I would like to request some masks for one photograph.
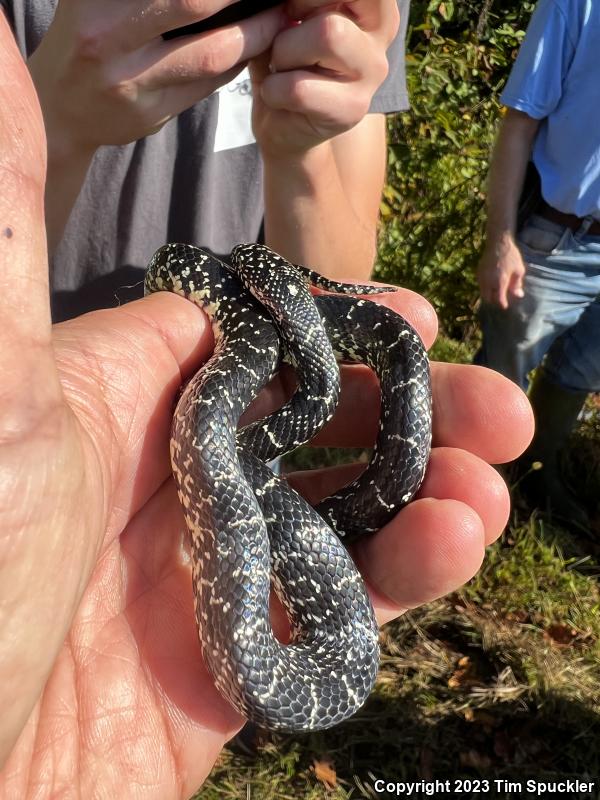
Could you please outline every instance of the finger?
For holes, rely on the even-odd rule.
[[[128,17],[130,22],[127,29],[127,42],[129,50],[134,50],[144,45],[163,34],[181,27],[208,19],[217,13],[234,4],[237,0],[184,0],[172,0],[166,3],[161,0],[153,0],[149,6],[141,4],[136,12]]]
[[[478,276],[481,298],[485,303],[492,304],[497,304],[497,296],[498,290],[495,281],[491,281],[486,273],[480,273]]]
[[[506,485],[497,471],[487,463],[467,451],[456,448],[433,448],[425,477],[417,497],[460,501],[474,510],[482,521],[486,545],[491,543],[504,531],[510,510],[510,498]],[[289,473],[285,478],[312,506],[351,482],[361,474],[365,467],[365,463],[351,463],[333,467]]]
[[[380,35],[385,43],[389,44],[397,32],[399,21],[399,12],[395,0],[353,0],[353,2],[344,4],[344,11],[355,23],[365,31]],[[333,5],[329,0],[288,0],[286,10],[290,17],[301,20],[328,9]]]
[[[50,337],[51,333],[48,285],[48,268],[44,214],[44,190],[46,163],[46,144],[42,115],[30,75],[18,49],[4,13],[0,13],[0,314],[2,321],[0,332],[0,371],[3,376],[3,389],[1,397],[3,430],[8,430],[20,418],[19,424],[35,424],[39,415],[45,414],[49,406],[55,410],[60,400],[60,388],[54,368]]]
[[[435,364],[433,387],[433,437],[436,445],[463,448],[492,464],[509,462],[522,453],[532,439],[534,427],[533,413],[527,397],[518,386],[497,372],[478,366],[453,364]]]
[[[434,498],[438,500],[458,500],[474,510],[482,522],[484,530],[485,544],[489,545],[499,537],[508,522],[510,507],[510,498],[507,486],[497,470],[481,459],[465,450],[457,448],[434,448],[431,453],[425,477],[417,498]]]
[[[239,65],[215,77],[203,77],[195,79],[183,68],[178,74],[177,64],[173,64],[164,73],[162,69],[163,65],[154,73],[149,88],[153,93],[157,108],[160,103],[160,115],[157,128],[161,127],[168,121],[174,118],[221,87],[231,83],[244,67]],[[146,81],[147,75],[142,79]]]
[[[292,72],[276,73],[265,79],[261,87],[261,98],[268,107],[276,111],[311,115],[313,124],[329,131],[333,135],[337,135],[360,121],[368,111],[372,93],[366,90],[360,92],[352,82],[344,83],[334,81],[329,77],[318,75],[308,70],[296,70]]]
[[[299,26],[287,28],[277,35],[273,43],[270,65],[273,72],[283,72],[311,68],[320,70],[330,77],[335,77],[353,81],[369,77],[370,71],[373,82],[379,85],[387,73],[387,61],[383,52],[373,48],[368,36],[343,14],[327,13],[310,19]]]
[[[437,315],[432,305],[422,296],[407,289],[395,287],[395,292],[368,296],[369,302],[375,302],[392,310],[401,315],[416,330],[423,342],[426,349],[431,347],[437,335],[438,327]],[[375,285],[389,285],[371,281]]]
[[[216,82],[215,87],[224,83],[223,75],[268,49],[277,33],[284,23],[285,18],[280,8],[276,7],[246,19],[239,23],[202,34],[166,41],[158,40],[145,52],[144,83],[151,87],[169,86],[173,84],[192,83],[200,79],[213,78]]]
[[[494,302],[503,309],[508,308],[508,299],[507,295],[509,284],[508,278],[503,272],[499,277],[497,291],[494,296]]]
[[[485,276],[481,276],[478,280],[479,280],[479,285],[481,297],[482,301],[486,303],[491,303],[493,302],[492,298],[495,292],[495,290],[493,286],[489,284],[489,282]]]
[[[523,275],[519,273],[513,273],[511,277],[510,285],[508,290],[510,294],[517,298],[522,298],[525,296],[524,292]]]
[[[457,500],[419,499],[410,504],[399,513],[394,520],[375,535],[361,540],[352,549],[354,557],[365,578],[380,624],[388,621],[406,610],[430,601],[454,591],[471,578],[480,568],[485,553],[485,539],[482,521],[472,508]]]
[[[92,436],[99,453],[107,455],[106,473],[113,514],[109,522],[108,537],[113,537],[121,531],[129,518],[141,507],[170,473],[168,445],[173,408],[182,381],[211,354],[213,346],[212,330],[206,316],[193,304],[170,293],[159,293],[117,309],[95,312],[54,326],[54,347],[62,385],[68,401],[83,426]]]
[[[439,363],[432,363],[433,414],[433,441],[436,446],[458,447],[469,451],[490,463],[503,463],[514,459],[525,449],[533,434],[533,417],[530,405],[524,393],[513,383],[496,372],[478,366]],[[339,405],[333,420],[313,439],[313,444],[321,446],[356,447],[372,447],[377,434],[379,414],[379,386],[374,374],[365,367],[350,366],[342,368],[342,391]]]

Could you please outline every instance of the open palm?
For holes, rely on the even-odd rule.
[[[0,281],[2,403],[0,407],[0,702],[5,713],[0,731],[0,797],[51,797],[63,794],[133,798],[186,798],[200,785],[225,741],[243,722],[218,694],[203,666],[193,614],[190,567],[182,517],[170,475],[168,443],[171,412],[181,382],[210,355],[213,340],[205,315],[191,304],[173,295],[158,294],[116,310],[97,312],[50,328],[43,220],[44,141],[35,94],[5,23],[0,21],[0,83]],[[531,434],[531,417],[523,394],[500,376],[479,368],[437,365],[434,370],[435,447],[421,495],[375,536],[358,545],[355,552],[382,621],[459,586],[479,568],[486,544],[500,533],[508,512],[507,490],[487,462],[508,460],[523,450]],[[321,437],[326,443],[363,444],[373,438],[378,410],[377,386],[369,372],[351,367],[345,371],[341,412]],[[435,334],[435,319],[426,301],[401,290],[381,301],[402,311],[416,325],[428,345]],[[313,500],[343,480],[347,468],[296,477],[296,482]],[[276,384],[267,403],[274,402],[284,389]]]

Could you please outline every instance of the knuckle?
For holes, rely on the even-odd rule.
[[[106,38],[105,31],[99,27],[90,25],[83,27],[76,31],[74,38],[74,51],[77,57],[80,61],[99,62],[103,60],[106,48]]]
[[[211,43],[210,47],[203,46],[199,49],[196,64],[199,75],[204,75],[210,77],[217,77],[223,74],[236,63],[229,48],[227,48],[224,42],[218,40]]]
[[[138,88],[133,81],[125,80],[113,80],[107,79],[104,89],[105,94],[108,99],[115,102],[119,105],[134,106],[139,94]]]
[[[289,83],[286,93],[288,95],[291,107],[297,110],[307,109],[311,107],[312,93],[310,82],[305,80],[294,80]]]
[[[318,33],[318,40],[319,44],[324,50],[335,52],[346,34],[349,21],[346,17],[335,13],[321,15],[323,16],[319,18]]]
[[[374,55],[373,60],[373,74],[379,85],[386,79],[389,73],[389,62],[385,53],[380,50],[377,50]]]
[[[353,126],[362,120],[369,111],[371,96],[364,92],[356,92],[350,94],[345,105],[344,118],[347,127]]]

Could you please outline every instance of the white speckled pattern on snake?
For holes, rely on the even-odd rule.
[[[210,317],[215,337],[214,354],[184,388],[174,415],[171,443],[172,469],[192,542],[193,584],[197,620],[204,659],[221,693],[245,716],[263,727],[289,731],[312,730],[334,726],[358,710],[370,693],[377,674],[379,652],[376,620],[364,583],[341,539],[379,530],[414,496],[423,478],[431,443],[431,393],[428,358],[417,334],[402,317],[379,304],[344,294],[311,296],[309,282],[338,293],[367,294],[390,290],[339,284],[290,263],[263,245],[240,245],[232,251],[230,266],[195,246],[172,244],[159,249],[152,259],[146,275],[146,292],[173,291],[198,304]],[[379,434],[370,463],[358,480],[314,509],[263,463],[308,441],[333,415],[339,395],[339,361],[367,363],[379,377],[382,398]],[[238,431],[240,415],[284,362],[292,363],[298,375],[298,389],[288,404],[269,417]],[[291,622],[291,643],[282,645],[273,634],[268,607],[271,585],[282,601]]]

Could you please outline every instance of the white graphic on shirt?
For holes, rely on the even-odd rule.
[[[219,152],[251,144],[256,141],[251,127],[252,97],[251,79],[247,67],[229,83],[218,89],[219,108],[214,147],[214,152]]]

